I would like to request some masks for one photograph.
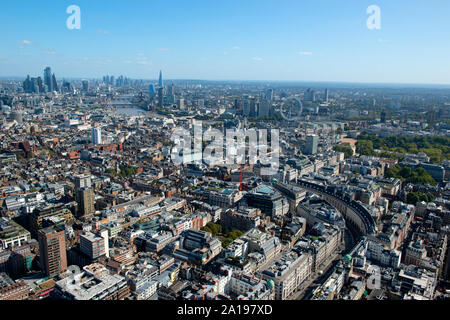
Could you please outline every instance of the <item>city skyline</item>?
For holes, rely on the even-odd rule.
[[[44,67],[51,66],[58,78],[99,78],[106,74],[124,75],[138,79],[154,79],[162,69],[165,79],[195,79],[223,81],[278,81],[417,84],[450,84],[448,74],[450,63],[446,53],[450,47],[443,39],[448,37],[450,23],[446,16],[450,4],[439,0],[431,6],[418,2],[354,1],[338,5],[329,1],[319,3],[290,1],[249,1],[238,6],[234,1],[223,3],[194,1],[189,3],[178,2],[170,6],[155,2],[132,2],[126,4],[76,1],[81,11],[81,30],[68,30],[66,8],[74,3],[68,0],[57,4],[41,5],[30,3],[26,7],[11,3],[4,4],[0,17],[10,31],[5,36],[1,45],[0,64],[2,70],[0,77],[24,77],[28,74],[41,74]],[[369,30],[365,24],[369,16],[365,10],[374,3],[381,9],[381,30]]]

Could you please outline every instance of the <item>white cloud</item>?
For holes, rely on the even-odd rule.
[[[298,55],[309,56],[313,55],[312,54],[312,52],[306,51],[302,51],[298,52]]]
[[[17,43],[24,45],[30,45],[33,43],[31,41],[27,40],[22,40],[24,41],[20,41]]]
[[[142,54],[138,54],[138,58],[137,56],[136,61],[137,64],[146,65],[148,64],[148,60],[149,60],[147,57]]]
[[[232,49],[234,50],[238,50],[241,48],[238,46],[233,46]]]
[[[158,51],[170,51],[170,48],[158,48]]]
[[[50,48],[48,48],[46,52],[45,50],[45,54],[48,55],[56,55],[56,53],[54,49]]]
[[[257,61],[263,61],[263,58],[259,57],[253,57],[252,60]]]
[[[109,34],[109,31],[100,29],[98,30],[97,31],[97,32],[102,34],[107,35]]]

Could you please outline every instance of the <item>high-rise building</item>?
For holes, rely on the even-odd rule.
[[[105,249],[105,239],[101,236],[99,236],[91,232],[88,232],[80,236],[80,250],[85,254],[91,259],[93,260],[105,255],[106,254]]]
[[[252,99],[250,102],[250,106],[249,117],[257,117],[259,108],[259,101],[256,99]]]
[[[53,74],[52,77],[52,91],[58,91],[58,87],[55,74]]]
[[[266,100],[271,101],[273,100],[273,89],[267,89],[265,97]]]
[[[249,117],[250,113],[250,103],[248,99],[244,99],[242,102],[243,110],[242,108],[242,113],[244,117]]]
[[[149,93],[150,97],[153,97],[156,93],[155,86],[152,84],[150,84],[149,87]]]
[[[46,85],[48,90],[48,91],[52,92],[53,90],[53,83],[52,79],[51,68],[50,67],[46,67],[44,71],[44,85]]]
[[[87,188],[91,188],[91,179],[89,175],[77,175],[79,176],[75,176],[74,181],[75,187],[76,189]]]
[[[93,188],[91,186],[91,180],[89,176],[85,175],[82,175],[75,177],[75,199],[78,205],[78,214],[80,217],[91,214],[95,212],[95,196]]]
[[[327,103],[328,103],[329,97],[329,93],[328,89],[325,89],[324,98],[324,102]]]
[[[308,88],[306,92],[305,93],[305,101],[310,102],[315,102],[316,100],[315,91],[309,88]]]
[[[91,188],[82,188],[84,189],[77,190],[76,193],[76,200],[78,205],[78,209],[79,215],[80,217],[91,214],[95,212],[95,197],[94,190]]]
[[[270,115],[271,104],[270,104],[269,100],[263,100],[259,105],[258,116],[261,117],[266,117]]]
[[[50,227],[39,230],[38,237],[40,251],[40,263],[42,271],[49,277],[55,277],[67,270],[66,244],[65,241],[65,233],[64,229],[59,229],[54,227]]]
[[[85,80],[83,80],[82,83],[82,89],[83,91],[88,92],[89,90],[89,81]]]
[[[102,144],[102,140],[101,129],[100,127],[93,127],[91,130],[91,140],[92,144],[97,145],[98,145]]]
[[[316,135],[308,135],[306,138],[305,153],[311,155],[315,154],[317,153],[318,145],[318,136]]]
[[[162,71],[160,71],[158,85],[161,89],[163,86],[163,82]]]
[[[164,88],[162,87],[161,86],[158,90],[158,104],[161,109],[164,105]]]

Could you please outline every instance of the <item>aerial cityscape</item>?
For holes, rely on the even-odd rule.
[[[274,47],[286,39],[269,33],[249,40],[253,26],[223,40],[222,56],[232,60],[211,62],[210,51],[217,46],[217,39],[204,39],[205,47],[197,47],[198,38],[184,50],[175,49],[177,40],[187,47],[185,40],[204,26],[200,18],[218,23],[198,37],[221,36],[224,17],[236,2],[215,4],[223,13],[213,13],[211,1],[192,1],[193,8],[181,3],[172,13],[174,18],[205,5],[197,20],[189,18],[184,30],[161,25],[151,45],[137,43],[138,35],[126,35],[129,29],[138,28],[137,33],[145,32],[146,24],[127,19],[130,6],[137,10],[139,1],[112,5],[100,20],[99,4],[63,2],[55,22],[45,22],[44,32],[56,24],[66,36],[50,48],[49,39],[32,30],[25,36],[12,20],[23,8],[10,2],[0,14],[12,27],[2,42],[0,56],[0,300],[127,300],[175,301],[364,300],[449,300],[450,294],[450,64],[447,43],[441,44],[447,60],[441,60],[441,52],[422,58],[426,63],[399,60],[395,47],[374,49],[393,53],[375,62],[373,75],[360,73],[361,61],[318,52],[325,49],[305,35],[294,57],[304,59],[297,64],[280,52],[279,63],[275,63],[276,49],[261,50],[259,54],[244,52],[264,39]],[[361,14],[356,25],[364,33],[379,32],[373,39],[376,46],[386,46],[387,37],[397,5],[382,1],[372,6],[355,2],[349,11]],[[276,16],[288,6],[287,1],[275,9],[275,1],[262,1],[256,12],[278,17],[282,29],[292,15]],[[119,26],[99,27],[98,22],[110,19],[114,13],[121,13],[130,24],[116,37]],[[252,6],[249,0],[229,23],[231,33]],[[103,47],[106,53],[107,63],[92,62]],[[440,16],[417,5],[417,9],[434,21]],[[161,22],[170,10],[154,2],[153,11],[160,8]],[[77,46],[84,46],[86,53],[75,60],[72,54]],[[313,2],[292,4],[307,13]],[[427,39],[432,42],[450,30],[450,26]],[[359,17],[345,16],[346,24]],[[123,62],[130,51],[135,59]],[[329,30],[319,29],[316,37]]]

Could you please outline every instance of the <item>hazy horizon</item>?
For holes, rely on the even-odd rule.
[[[49,65],[58,78],[100,78],[106,74],[122,75],[135,79],[153,79],[163,69],[165,79],[204,79],[214,81],[250,81],[321,82],[430,85],[450,85],[450,41],[450,20],[447,15],[450,10],[450,2],[443,0],[435,0],[432,6],[423,1],[352,0],[337,3],[330,0],[279,1],[271,0],[188,1],[174,0],[169,4],[158,1],[108,1],[66,0],[58,1],[45,0],[20,2],[14,1],[2,3],[0,19],[6,29],[0,45],[0,77],[21,77],[42,75],[44,68]],[[80,8],[80,29],[69,29],[66,23],[70,15],[66,11],[74,3]],[[367,22],[371,15],[366,12],[373,4],[380,8],[380,29],[368,29]]]

